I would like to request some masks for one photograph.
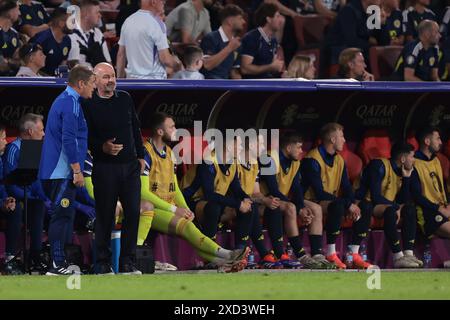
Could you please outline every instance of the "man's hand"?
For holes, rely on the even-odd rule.
[[[252,201],[251,200],[246,198],[242,202],[241,200],[240,209],[239,207],[240,212],[245,213],[250,212],[251,210]]]
[[[16,206],[16,202],[15,198],[11,197],[7,197],[4,201],[2,207],[3,211],[10,212],[14,211]]]
[[[272,196],[267,196],[269,197],[264,197],[262,202],[263,202],[264,205],[272,210],[273,210],[279,207],[280,205],[280,199]]]
[[[412,173],[413,169],[413,167],[410,168],[412,169],[406,169],[404,165],[403,164],[401,168],[402,170],[402,176],[405,177],[410,177]]]
[[[145,160],[143,159],[138,159],[140,163],[141,167],[140,174],[142,175],[144,173],[145,167]]]
[[[274,58],[274,59],[270,66],[271,66],[271,68],[272,72],[276,72],[281,73],[283,71],[284,65],[284,61],[277,58]]]
[[[441,206],[439,208],[439,212],[445,216],[445,217],[450,218],[450,205],[445,206],[447,207]]]
[[[82,172],[78,172],[73,174],[73,184],[77,187],[83,187],[85,184],[84,177]]]
[[[314,216],[312,210],[306,207],[303,208],[299,210],[299,215],[301,219],[305,225],[309,225],[311,223]]]
[[[176,212],[175,210],[175,215],[179,217],[184,218],[188,220],[192,220],[194,217],[194,215],[189,209],[177,207]]]
[[[116,144],[112,143],[114,142],[116,138],[115,138],[107,140],[105,143],[103,143],[102,149],[104,153],[115,156],[123,149],[123,144]]]
[[[241,41],[240,37],[233,37],[229,42],[227,46],[230,50],[232,52],[233,52],[241,46]]]
[[[363,81],[375,81],[374,76],[370,73],[366,71],[365,70],[362,76]]]
[[[401,207],[400,209],[396,211],[396,224],[398,225],[399,222],[401,217]]]
[[[359,220],[361,216],[361,212],[359,207],[357,205],[353,204],[351,204],[348,210],[350,214],[350,219],[353,221],[357,221]]]

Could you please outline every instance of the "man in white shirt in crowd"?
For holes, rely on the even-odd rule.
[[[191,44],[198,43],[202,37],[211,32],[210,16],[208,11],[204,6],[210,4],[212,0],[187,0],[186,2],[182,3],[170,12],[166,19],[167,28],[170,41],[175,42],[181,42],[185,44]]]
[[[167,79],[166,67],[173,69],[175,72],[182,68],[181,61],[170,54],[166,31],[166,26],[159,16],[164,10],[164,0],[141,0],[141,6],[139,10],[126,19],[122,26],[116,63],[118,78],[159,79]]]

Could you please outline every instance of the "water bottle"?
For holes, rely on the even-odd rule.
[[[432,266],[432,257],[430,244],[426,244],[424,250],[423,258],[424,268],[431,268]]]
[[[121,234],[121,230],[113,230],[111,234],[111,249],[112,253],[111,260],[111,264],[114,272],[118,274],[119,264],[120,250]]]
[[[346,258],[345,261],[347,268],[352,268],[353,266],[353,253],[350,246],[348,246],[346,254]]]
[[[254,254],[252,248],[252,246],[250,246],[250,252],[247,259],[248,263],[248,265],[253,265],[255,263],[255,259]]]
[[[365,244],[362,244],[360,248],[360,254],[364,261],[367,261],[367,257],[366,246]]]
[[[287,253],[290,259],[292,259],[293,255],[294,255],[292,247],[290,243],[288,241],[287,245],[286,250],[287,248]]]

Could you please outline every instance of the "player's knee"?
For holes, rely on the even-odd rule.
[[[145,201],[141,201],[141,213],[149,211],[153,211],[154,210],[154,206],[151,202]]]
[[[296,215],[296,207],[293,203],[289,202],[291,203],[288,203],[286,208],[288,209],[286,210],[289,215]]]
[[[338,214],[343,215],[345,211],[345,207],[343,201],[337,200],[335,200],[329,204],[327,209],[329,213]]]
[[[384,218],[386,221],[394,219],[395,222],[396,220],[396,211],[394,207],[390,206],[386,208],[384,212]]]

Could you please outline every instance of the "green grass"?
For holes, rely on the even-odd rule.
[[[147,275],[141,276],[81,276],[81,290],[67,290],[65,277],[25,276],[0,276],[0,299],[450,299],[450,272],[381,272],[381,290],[369,290],[366,286],[367,277],[371,276],[363,272],[245,272],[236,274],[198,273],[188,274],[184,273]]]

